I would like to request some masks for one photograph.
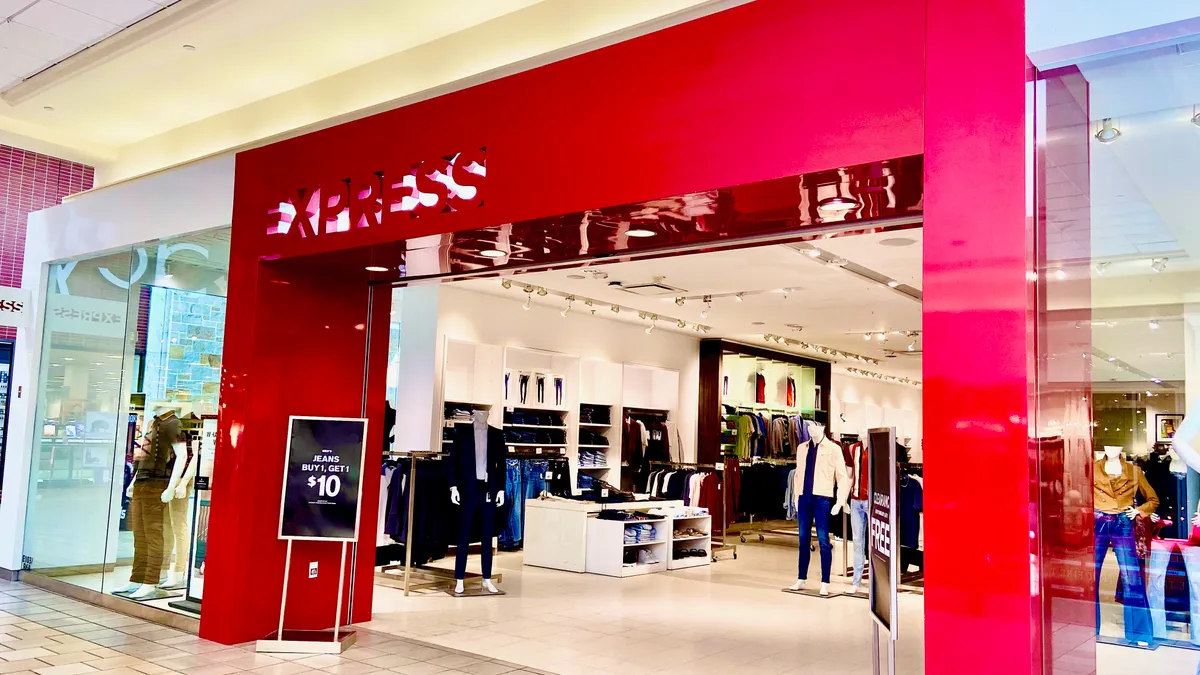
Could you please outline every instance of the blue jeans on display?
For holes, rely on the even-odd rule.
[[[862,580],[866,547],[866,526],[868,514],[868,500],[852,500],[850,502],[850,518],[854,552],[853,565],[853,585],[860,585]]]
[[[1193,645],[1200,646],[1200,547],[1190,545],[1185,542],[1170,542],[1155,539],[1152,544],[1148,565],[1148,578],[1147,595],[1154,635],[1157,639],[1167,639],[1165,597],[1166,580],[1169,563],[1173,553],[1178,550],[1183,559],[1187,576],[1190,600],[1190,640]]]
[[[811,531],[815,522],[817,532],[821,565],[821,583],[829,583],[832,563],[832,546],[829,536],[830,513],[833,505],[833,498],[815,495],[799,496],[797,511],[800,537],[798,579],[807,580],[811,553],[809,545],[811,540]]]
[[[522,469],[520,460],[508,459],[506,463],[506,481],[505,485],[506,503],[502,508],[504,512],[502,517],[503,527],[499,538],[501,547],[512,548],[521,542],[523,534],[523,492]]]
[[[1100,619],[1099,587],[1103,562],[1110,546],[1116,555],[1124,594],[1124,622],[1125,638],[1132,642],[1153,642],[1153,630],[1145,586],[1142,579],[1136,554],[1132,520],[1128,515],[1095,512],[1095,577],[1097,593],[1096,610],[1096,627],[1099,634]]]
[[[522,527],[525,519],[525,501],[535,499],[546,489],[545,475],[548,470],[548,463],[544,460],[521,460],[522,470],[523,498],[520,507]]]

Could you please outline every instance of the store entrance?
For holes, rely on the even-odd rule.
[[[374,616],[368,628],[558,672],[690,672],[723,664],[730,673],[751,666],[869,673],[871,626],[860,558],[865,518],[862,443],[869,428],[895,426],[900,450],[902,576],[900,670],[919,672],[923,663],[921,495],[922,231],[917,225],[690,253],[662,253],[620,261],[383,287],[392,296],[387,391],[391,429],[381,487]],[[457,474],[478,427],[492,434],[480,496],[469,497]]]

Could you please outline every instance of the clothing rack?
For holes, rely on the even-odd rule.
[[[394,575],[387,572],[404,569],[402,586],[405,597],[409,596],[412,585],[412,555],[414,530],[413,525],[416,489],[416,466],[418,460],[439,460],[445,455],[439,451],[390,451],[385,454],[385,460],[398,460],[406,458],[410,460],[408,476],[408,501],[405,550],[405,564],[383,565],[376,574],[377,578],[391,580]],[[415,568],[426,580],[420,587],[442,587],[454,583],[454,571],[425,565],[419,565]],[[502,580],[499,575],[493,573],[493,579],[497,581]],[[467,578],[474,578],[480,576],[469,572]],[[482,541],[480,545],[491,545]]]
[[[660,409],[641,408],[631,407],[625,407],[622,414],[627,417],[647,417],[665,421],[669,419],[669,411]]]
[[[755,529],[754,514],[749,514],[749,521],[746,528],[739,532],[741,542],[746,543],[746,533],[757,534],[760,542],[765,542],[765,534],[773,534],[788,537],[799,537],[798,527],[796,533],[790,530],[760,527]],[[756,464],[768,464],[774,466],[784,466],[796,464],[796,459],[755,457],[748,460],[740,460],[738,465],[746,467]],[[766,521],[759,521],[761,524]]]
[[[728,544],[728,519],[729,507],[727,503],[727,486],[722,483],[722,527],[720,541],[716,541],[716,536],[710,533],[711,548],[710,555],[712,562],[718,562],[718,557],[716,551],[717,546],[721,546],[722,552],[727,551],[731,552],[733,559],[737,560],[737,546]],[[723,472],[723,463],[715,463],[677,462],[650,461],[651,466],[662,466],[674,468],[691,468],[706,469],[711,468],[719,472]]]

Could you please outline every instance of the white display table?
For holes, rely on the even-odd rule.
[[[524,550],[523,563],[529,565],[582,573],[586,571],[587,563],[588,520],[603,510],[643,510],[655,508],[671,508],[684,506],[681,500],[659,501],[641,501],[607,504],[570,500],[540,500],[533,499],[525,501]]]

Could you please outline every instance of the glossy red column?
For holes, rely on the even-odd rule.
[[[1027,428],[1030,412],[1030,381],[1026,359],[1033,347],[1034,309],[1028,272],[1034,268],[1026,215],[1024,6],[1022,0],[926,0],[924,316],[925,607],[926,674],[935,675],[969,672],[979,675],[1039,672],[1037,598],[1031,590],[1034,520]]]

